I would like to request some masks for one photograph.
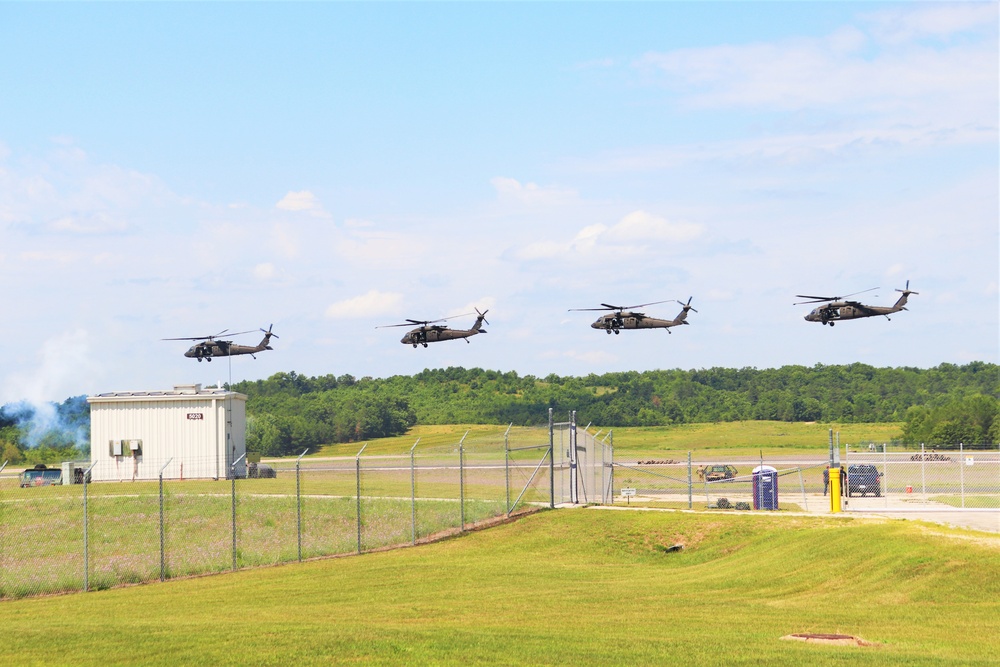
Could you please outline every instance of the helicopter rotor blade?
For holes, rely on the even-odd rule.
[[[869,292],[879,289],[879,287],[875,287],[844,295],[831,297],[827,297],[812,295],[804,295],[798,294],[794,296],[800,298],[809,299],[811,301],[797,302],[792,305],[799,305],[811,303],[828,302],[841,300],[851,296]]]
[[[672,300],[664,300],[662,301],[652,302],[633,305],[627,306],[620,310],[626,310],[634,308],[638,308],[647,306],[652,305],[656,305],[664,303],[667,303]]]
[[[636,308],[666,303],[672,300],[662,300],[664,301],[651,302],[626,306],[619,306],[605,303],[601,303],[602,308],[590,308],[568,309],[568,311],[616,311],[620,312]]]

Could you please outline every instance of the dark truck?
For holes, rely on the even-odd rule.
[[[50,468],[43,464],[39,464],[31,468],[27,469],[20,474],[20,487],[23,488],[39,486],[58,485],[62,483],[62,470],[59,468]]]
[[[882,473],[879,472],[875,465],[867,464],[853,464],[848,466],[847,476],[848,478],[848,488],[847,493],[848,497],[856,495],[865,496],[871,494],[877,497],[881,496],[881,485]]]

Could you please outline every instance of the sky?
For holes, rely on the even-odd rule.
[[[695,3],[4,3],[0,3],[0,258],[6,350],[0,361],[0,401],[60,401],[69,396],[265,378],[277,372],[385,377],[451,366],[574,376],[615,371],[863,363],[881,367],[1000,362],[1000,185],[998,7],[997,3],[723,2]],[[842,295],[868,289],[864,303],[891,306],[908,279],[915,292],[905,313],[826,326],[808,322],[795,294]],[[406,329],[375,327],[468,313],[488,309],[488,335],[415,349],[398,341]],[[691,296],[690,326],[609,336],[588,326],[600,314],[569,309],[669,301],[643,309],[648,315],[672,319]],[[273,323],[273,352],[204,364],[182,356],[189,344],[167,338],[251,330],[236,341],[250,345]],[[475,319],[464,315],[446,324],[466,329]]]

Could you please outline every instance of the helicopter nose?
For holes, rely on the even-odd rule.
[[[603,323],[599,320],[591,324],[591,327],[597,329],[603,328]]]

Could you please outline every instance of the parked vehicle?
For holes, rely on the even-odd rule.
[[[247,477],[252,479],[255,478],[276,478],[277,472],[274,468],[268,465],[255,462],[249,462],[247,470]]]
[[[714,465],[709,465],[704,468],[704,479],[707,481],[721,481],[735,478],[738,474],[737,469],[731,465],[716,464]]]
[[[853,464],[848,467],[848,497],[856,495],[865,496],[871,494],[877,497],[881,496],[881,485],[882,473],[879,472],[875,465],[867,464]]]
[[[62,470],[59,468],[50,468],[43,464],[39,464],[26,470],[20,474],[20,487],[23,488],[39,486],[58,485],[62,483]]]

